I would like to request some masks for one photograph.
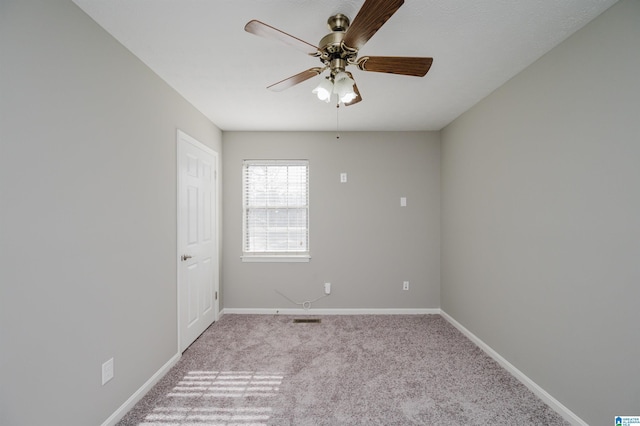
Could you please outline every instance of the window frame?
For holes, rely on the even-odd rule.
[[[241,244],[242,254],[241,258],[243,262],[309,262],[311,257],[310,252],[310,200],[309,192],[310,184],[310,169],[309,160],[299,159],[265,159],[257,160],[253,159],[251,160],[243,160],[242,165],[242,238]],[[283,209],[287,210],[294,209],[305,209],[305,213],[306,233],[305,237],[306,243],[306,250],[300,251],[280,251],[276,250],[254,251],[249,251],[247,246],[249,238],[247,234],[249,226],[248,221],[248,212],[251,208],[248,204],[249,189],[247,184],[248,174],[248,168],[252,166],[267,167],[271,166],[275,167],[290,166],[304,166],[306,169],[306,202],[305,206],[297,205],[293,207],[278,205],[270,205],[266,204],[263,208],[268,209]],[[291,193],[287,191],[287,199]],[[287,186],[289,181],[287,178]]]

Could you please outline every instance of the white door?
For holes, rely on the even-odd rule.
[[[215,152],[182,132],[178,131],[178,288],[178,325],[180,352],[184,351],[201,333],[217,319],[218,309],[218,272],[217,201],[216,171],[217,157]]]

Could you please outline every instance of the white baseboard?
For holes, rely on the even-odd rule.
[[[283,309],[267,308],[226,308],[220,313],[220,317],[224,314],[248,314],[271,315],[413,315],[436,314],[441,314],[440,308],[414,308],[404,309],[398,308],[362,309],[311,309],[307,310],[298,308],[287,308]]]
[[[103,422],[101,426],[112,426],[122,419],[127,412],[132,409],[135,404],[171,369],[181,357],[181,353],[177,353],[166,363],[146,382],[121,406],[107,419]]]
[[[541,387],[514,366],[488,345],[445,312],[441,310],[441,315],[481,349],[517,379],[521,382],[530,390],[571,424],[577,426],[589,426],[583,420],[553,397]]]

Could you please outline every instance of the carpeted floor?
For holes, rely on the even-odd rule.
[[[297,425],[568,425],[562,418],[439,315],[393,315],[321,316],[321,323],[293,323],[293,316],[226,315],[208,329],[184,354],[175,366],[121,421],[118,425],[153,426],[219,425],[224,426]]]

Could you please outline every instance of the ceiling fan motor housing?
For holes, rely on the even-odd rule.
[[[320,60],[325,66],[331,69],[332,76],[345,69],[347,65],[355,63],[357,55],[357,49],[353,49],[345,48],[343,41],[350,22],[348,16],[341,14],[336,14],[328,19],[327,23],[332,32],[328,34],[320,40],[319,44]]]

